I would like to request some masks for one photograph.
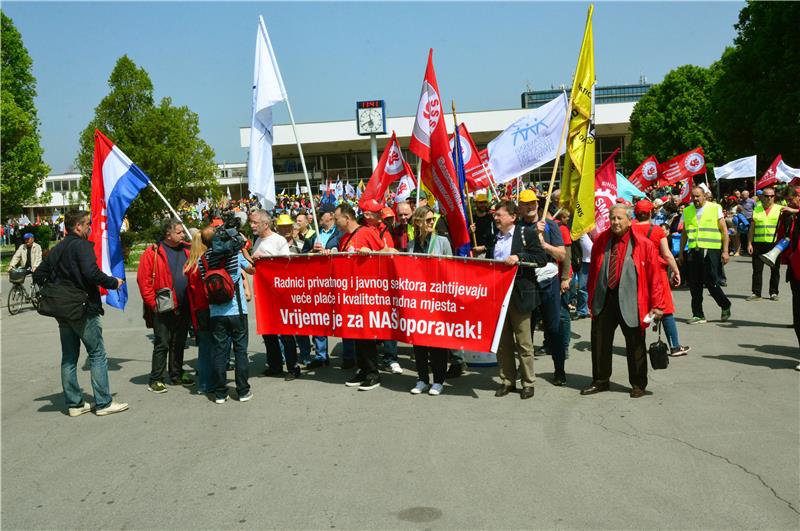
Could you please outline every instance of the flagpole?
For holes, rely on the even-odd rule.
[[[162,200],[178,221],[180,221],[184,229],[185,234],[191,241],[191,235],[188,229],[183,222],[180,216],[154,184],[150,179],[149,184],[152,189]]]
[[[548,212],[553,188],[558,168],[561,155],[561,148],[565,141],[568,126],[571,113],[570,111],[574,101],[574,94],[571,90],[570,96],[566,110],[565,117],[559,142],[557,147],[554,165],[550,180],[543,213],[546,218],[546,213]],[[566,97],[565,91],[564,96]]]
[[[476,241],[476,237],[473,228],[473,219],[469,194],[469,189],[468,184],[465,179],[464,185],[465,189],[464,190],[466,196],[467,206],[467,211],[469,219],[471,239],[473,247],[477,246]],[[454,100],[451,100],[451,104],[454,123],[454,135],[459,135],[459,130],[456,112],[456,108]],[[454,145],[460,149],[460,140],[454,136]],[[480,159],[478,153],[474,154]]]
[[[420,195],[422,191],[421,173],[421,169],[422,159],[418,157],[417,170],[417,185],[416,204],[415,209],[419,207],[420,199]]]

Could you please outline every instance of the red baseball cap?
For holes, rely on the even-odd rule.
[[[386,218],[395,217],[395,213],[394,212],[391,208],[387,207],[383,207],[380,212],[381,218],[385,220]]]
[[[363,211],[368,212],[380,212],[383,207],[382,204],[378,202],[374,199],[370,199],[359,203],[359,205]]]
[[[644,212],[650,213],[654,209],[654,205],[649,200],[644,199],[637,201],[634,208],[635,215]]]

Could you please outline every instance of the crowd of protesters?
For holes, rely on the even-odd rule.
[[[753,200],[745,190],[716,201],[705,185],[696,186],[687,194],[659,193],[615,204],[610,213],[610,229],[571,240],[569,211],[560,207],[556,190],[545,213],[545,197],[535,188],[493,198],[484,191],[472,195],[473,256],[535,267],[519,267],[497,351],[500,384],[495,397],[516,393],[523,399],[534,397],[534,357],[549,355],[553,363],[552,385],[566,385],[572,321],[591,318],[592,381],[580,394],[589,395],[609,389],[613,335],[618,326],[625,337],[631,398],[643,397],[648,383],[645,331],[656,322],[663,326],[671,357],[686,356],[692,349],[680,341],[671,290],[686,285],[691,292],[691,326],[707,323],[702,296],[707,290],[720,310],[719,319],[724,322],[732,316],[732,303],[725,293],[725,267],[731,255],[749,254],[753,261],[752,293],[747,301],[762,299],[762,259],[782,237],[790,238],[790,249],[783,255],[794,296],[794,326],[800,343],[800,223],[795,223],[800,197],[794,188],[765,187]],[[157,394],[166,393],[168,385],[194,385],[198,394],[209,394],[220,405],[229,399],[227,371],[233,371],[237,399],[250,401],[247,308],[253,294],[248,276],[254,273],[254,263],[262,258],[308,253],[418,253],[444,257],[454,254],[446,217],[439,213],[434,200],[423,193],[406,201],[367,202],[359,207],[355,198],[344,198],[335,205],[317,196],[318,233],[314,226],[309,197],[280,195],[275,209],[263,211],[255,200],[228,201],[221,211],[202,204],[182,206],[183,214],[200,221],[202,228],[192,230],[191,244],[185,241],[183,224],[173,217],[164,221],[158,243],[149,246],[139,261],[138,284],[155,338],[148,389]],[[331,362],[328,338],[299,335],[263,336],[267,362],[261,374],[293,381],[308,371],[324,370]],[[341,366],[345,370],[356,369],[345,385],[367,391],[381,386],[381,373],[402,374],[395,341],[342,339]],[[456,379],[467,370],[462,352],[413,344],[417,382],[411,394],[441,395],[446,380]],[[253,240],[243,241],[241,250],[225,250],[214,241],[234,217],[233,226],[249,224]],[[199,346],[196,375],[184,369],[184,352],[190,332]],[[778,300],[780,260],[770,270],[769,292],[763,298]],[[232,285],[226,298],[211,279],[224,271]],[[75,414],[85,413],[85,405],[77,403]]]

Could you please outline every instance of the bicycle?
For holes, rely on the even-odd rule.
[[[11,315],[16,315],[21,310],[22,306],[25,302],[31,303],[34,308],[38,310],[39,304],[39,287],[33,282],[29,291],[24,287],[25,278],[32,273],[29,269],[15,268],[9,272],[9,278],[12,285],[8,295],[8,310]]]

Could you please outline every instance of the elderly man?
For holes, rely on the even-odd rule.
[[[618,204],[611,207],[610,215],[610,229],[600,234],[593,247],[589,275],[589,306],[592,312],[591,335],[592,363],[592,383],[580,391],[583,396],[608,390],[612,367],[612,350],[614,334],[619,325],[625,338],[631,398],[638,398],[644,396],[647,383],[647,361],[645,341],[645,331],[651,320],[662,318],[665,303],[663,274],[655,246],[646,238],[631,229],[631,220],[627,206]]]
[[[533,365],[533,347],[531,335],[531,314],[538,302],[534,269],[527,267],[520,267],[517,271],[511,296],[502,330],[497,353],[501,384],[495,393],[495,397],[502,397],[516,390],[517,368],[515,357],[519,356],[522,388],[520,392],[521,399],[528,399],[534,396],[534,387],[535,377]],[[522,261],[536,264],[540,266],[547,262],[547,257],[534,227],[517,224],[517,206],[511,201],[503,201],[498,206],[494,214],[495,223],[497,228],[496,240],[493,246],[493,258],[504,262],[509,265],[516,265]]]
[[[700,186],[695,186],[692,190],[692,203],[683,210],[684,230],[681,236],[678,264],[682,264],[685,258],[684,249],[688,247],[687,274],[691,295],[692,315],[689,324],[706,324],[703,308],[703,287],[707,288],[712,297],[721,309],[721,320],[726,321],[730,318],[732,304],[720,287],[720,276],[723,264],[727,264],[729,260],[729,238],[722,208],[716,203],[707,201],[705,190]]]
[[[396,216],[396,221],[392,228],[392,234],[396,250],[400,252],[407,252],[410,238],[412,238],[412,229],[409,224],[413,211],[411,205],[406,201],[402,201],[395,204]]]
[[[33,233],[25,233],[23,237],[24,244],[20,245],[14,254],[9,265],[9,270],[13,269],[16,267],[26,268],[35,271],[42,261],[42,250],[39,244],[35,242]]]

